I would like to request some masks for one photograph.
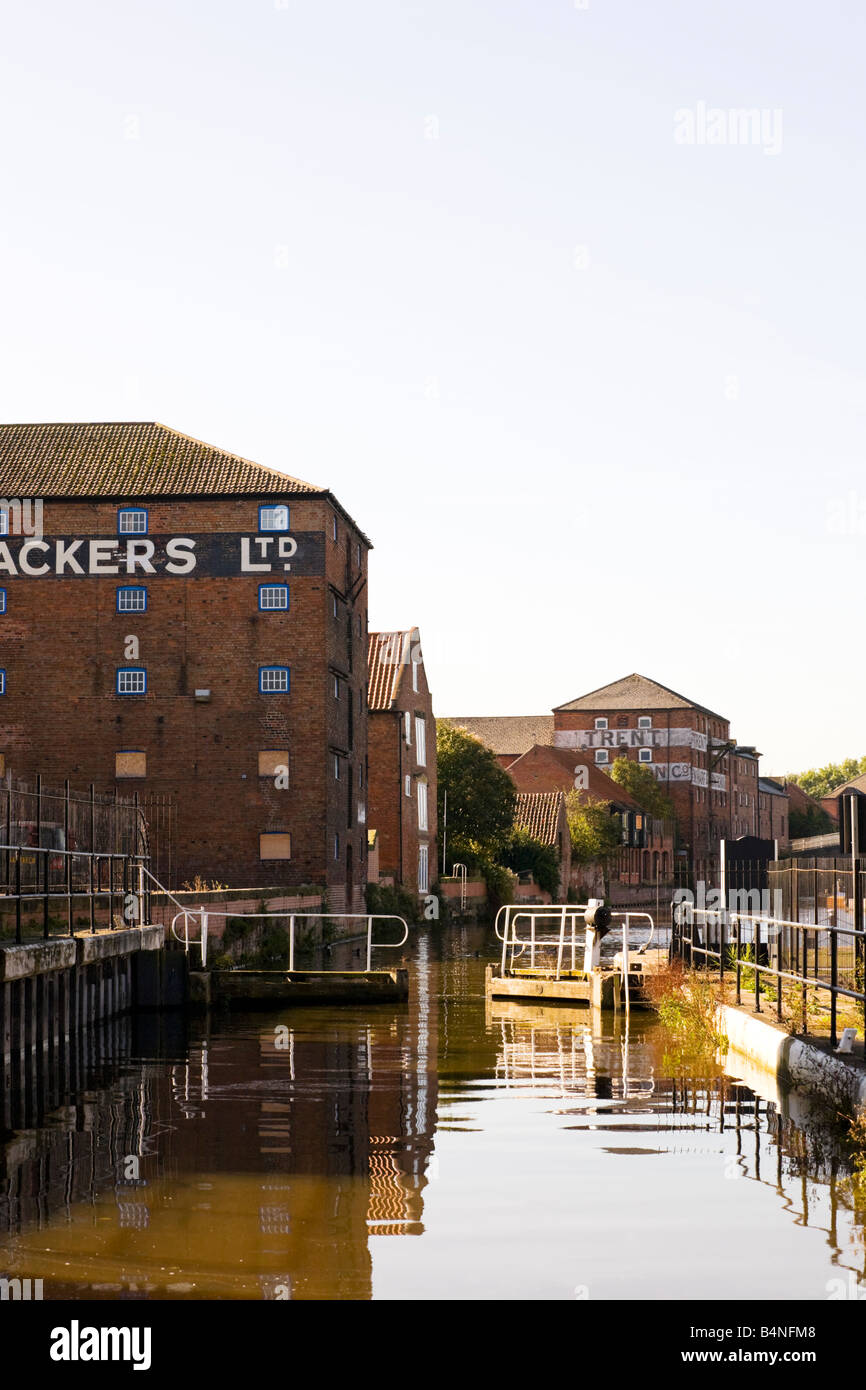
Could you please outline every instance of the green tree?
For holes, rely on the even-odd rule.
[[[510,839],[504,849],[501,856],[503,864],[516,873],[531,872],[537,884],[555,899],[558,893],[560,873],[559,851],[553,846],[546,844],[534,837],[523,827],[515,826]]]
[[[486,862],[495,862],[500,858],[512,835],[517,794],[515,785],[489,748],[466,731],[441,720],[437,725],[438,806],[440,828],[445,820],[445,797],[447,792],[446,856],[450,862],[465,862],[469,868],[475,868]]]
[[[614,781],[628,792],[650,816],[659,819],[674,819],[674,808],[670,799],[662,790],[659,782],[649,768],[624,756],[615,759],[609,774]]]
[[[831,794],[834,790],[866,772],[866,755],[858,759],[849,758],[840,763],[830,763],[822,767],[795,774],[788,774],[788,780],[795,782],[811,797],[820,798]]]
[[[789,833],[792,838],[808,837],[831,833],[837,828],[828,813],[821,807],[816,804],[803,811],[791,809],[789,815]]]
[[[578,864],[604,863],[622,846],[622,826],[619,816],[613,813],[610,802],[581,796],[575,789],[566,794],[566,812],[572,844],[573,857]]]

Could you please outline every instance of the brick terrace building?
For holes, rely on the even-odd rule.
[[[579,762],[570,749],[536,745],[510,764],[507,769],[520,792],[561,790],[564,794],[575,789],[580,801],[588,799],[609,802],[616,813],[644,817],[641,826],[646,838],[643,847],[624,845],[610,867],[611,896],[620,901],[619,887],[628,890],[642,886],[671,885],[673,876],[674,852],[673,828],[671,824],[647,815],[634,797],[592,762]]]
[[[760,778],[758,784],[758,804],[757,833],[759,837],[778,840],[780,847],[789,844],[788,794],[780,783],[770,778]]]
[[[367,688],[366,655],[367,555],[370,543],[331,493],[153,423],[0,425],[0,494],[6,501],[43,500],[43,534],[16,534],[17,505],[0,509],[0,677],[0,749],[13,776],[65,776],[110,790],[170,793],[177,804],[177,882],[199,875],[236,886],[326,884],[332,908],[361,905],[366,872]]]
[[[369,826],[377,831],[379,878],[397,883],[412,892],[425,895],[437,876],[437,788],[436,727],[417,627],[406,631],[369,634],[368,665],[369,744],[370,748]]]
[[[554,743],[559,747],[583,751],[602,769],[623,755],[645,764],[664,785],[676,812],[680,840],[679,847],[693,877],[707,880],[717,871],[719,839],[755,832],[733,827],[753,823],[757,813],[757,752],[752,748],[737,749],[730,737],[729,721],[706,707],[640,674],[634,673],[554,709]]]

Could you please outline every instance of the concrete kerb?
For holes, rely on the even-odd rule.
[[[97,961],[141,951],[156,951],[162,947],[165,934],[163,926],[145,926],[145,927],[103,932],[22,944],[4,943],[0,948],[0,983],[91,964]]]
[[[830,1103],[843,1112],[866,1113],[866,1071],[859,1067],[809,1041],[786,1033],[779,1027],[731,1005],[720,1004],[717,1009],[718,1030],[726,1035],[731,1049],[770,1071],[783,1083]]]

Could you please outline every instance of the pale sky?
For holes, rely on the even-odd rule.
[[[864,335],[864,9],[859,0],[588,0],[210,0],[153,0],[148,4],[48,1],[6,10],[0,69],[1,420],[153,419],[333,490],[372,539],[370,626],[420,627],[437,713],[539,713],[637,669],[731,718],[734,736],[763,750],[762,770],[783,772],[866,752],[860,692],[866,672],[858,621],[866,528]],[[759,113],[754,127],[727,114],[746,107]]]

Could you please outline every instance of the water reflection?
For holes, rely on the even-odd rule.
[[[450,931],[418,930],[411,951],[412,993],[406,1006],[304,1010],[213,1019],[186,1027],[170,1017],[115,1022],[79,1040],[67,1056],[17,1061],[3,1085],[9,1133],[0,1151],[0,1276],[42,1279],[46,1298],[168,1298],[571,1297],[581,1288],[593,1298],[766,1297],[826,1298],[833,1271],[851,1271],[855,1292],[863,1269],[862,1219],[852,1206],[847,1163],[835,1133],[799,1097],[783,1095],[764,1073],[683,1059],[653,1016],[633,1012],[630,1017],[485,1000],[483,976],[491,942],[481,929]]]

